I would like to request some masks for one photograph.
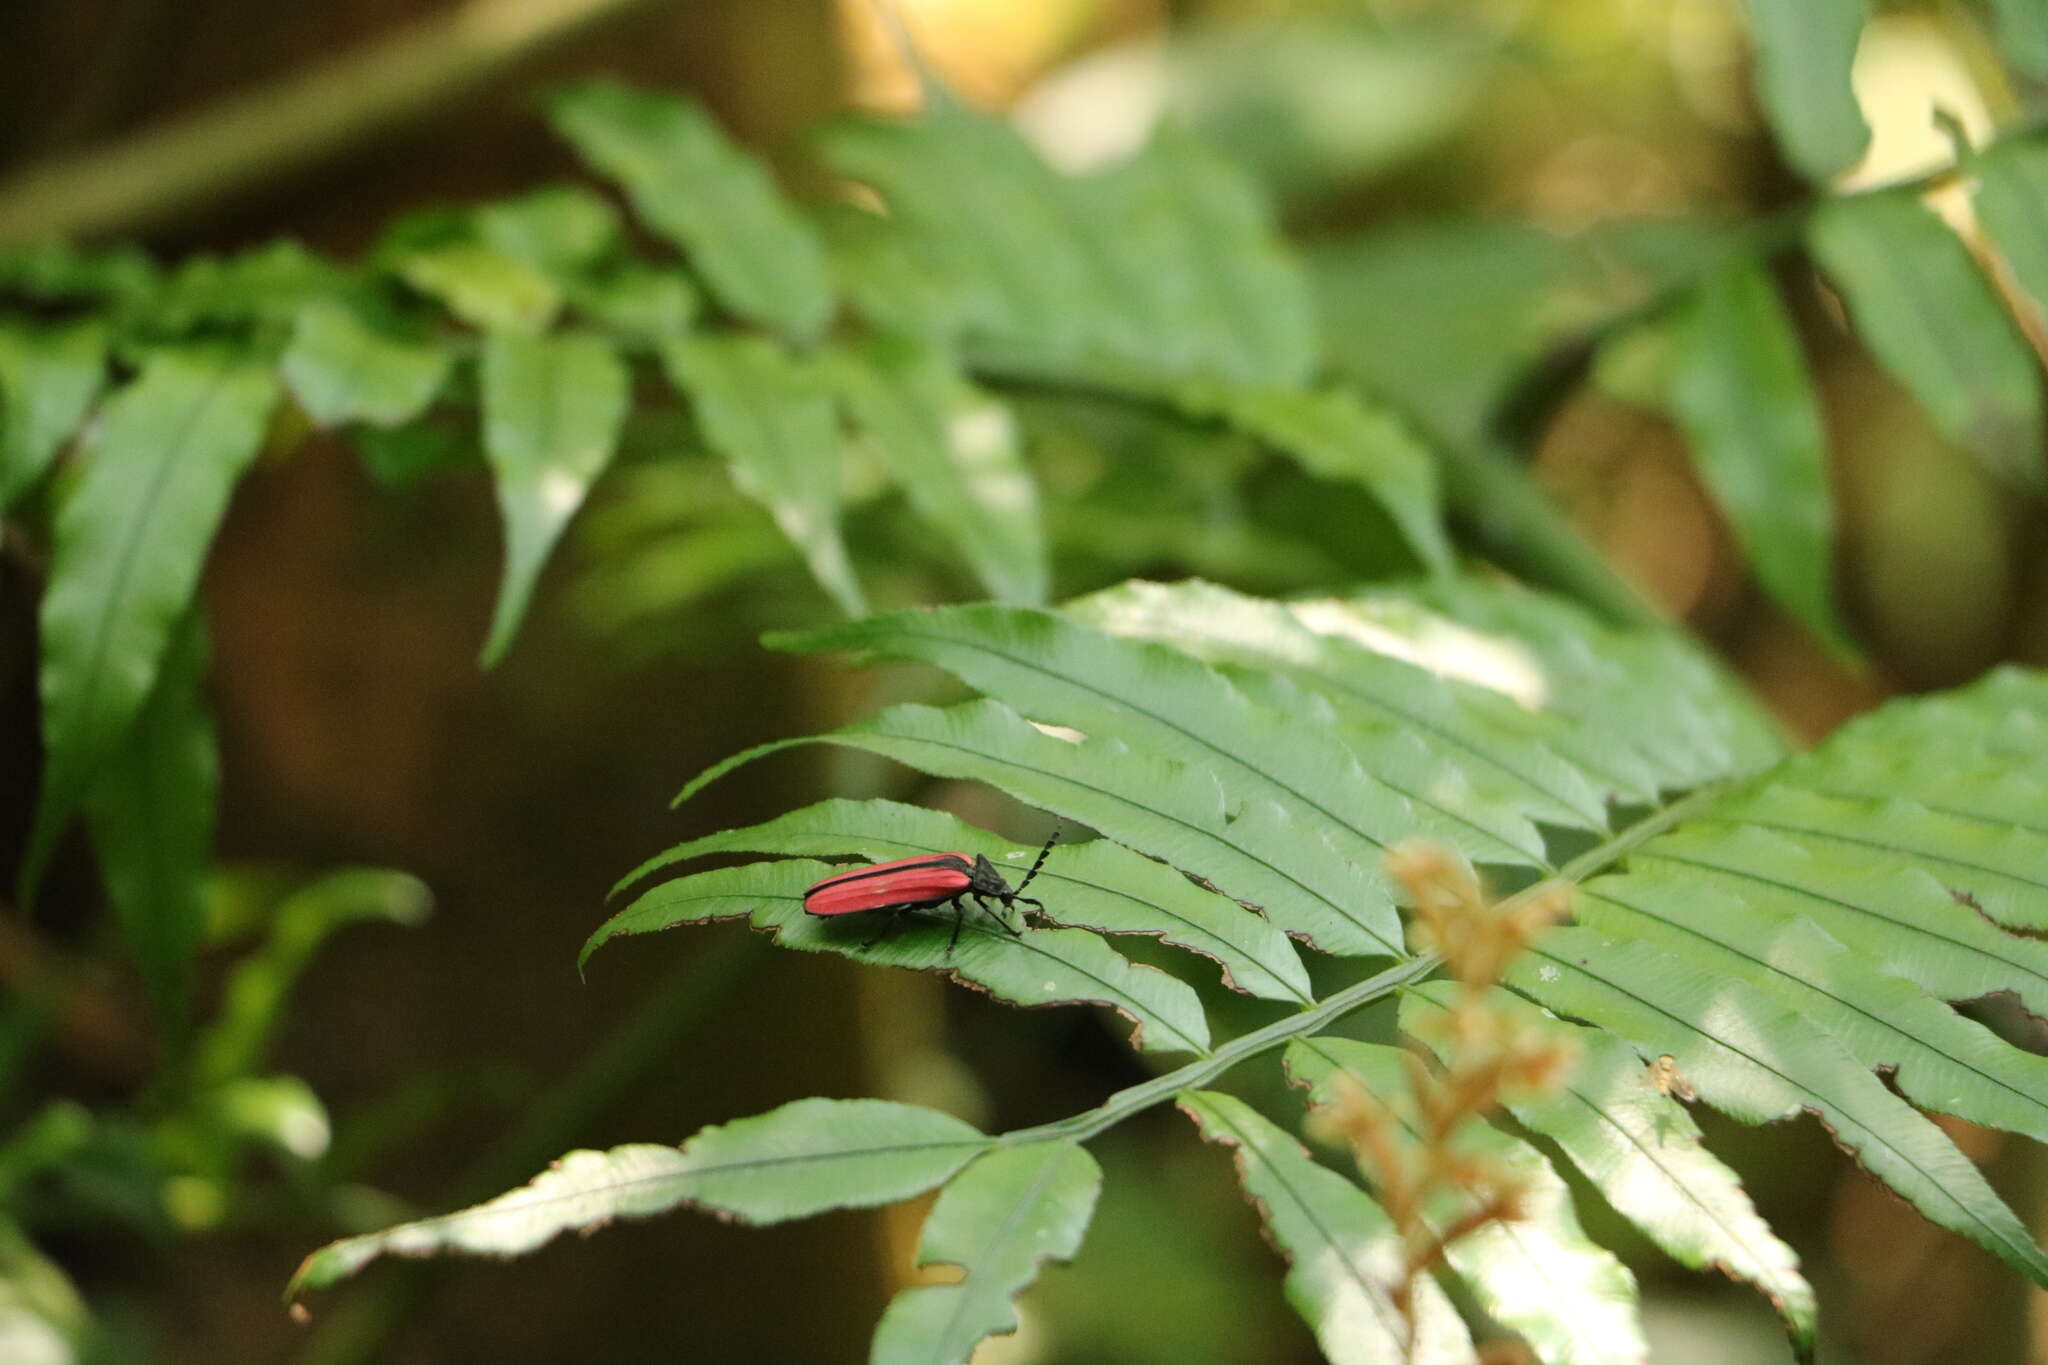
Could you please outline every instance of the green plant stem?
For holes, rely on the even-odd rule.
[[[1373,1003],[1428,975],[1441,962],[1438,954],[1430,953],[1400,962],[1366,980],[1340,990],[1312,1008],[1281,1019],[1219,1047],[1210,1056],[1114,1094],[1100,1106],[1076,1116],[999,1135],[996,1141],[1003,1146],[1064,1139],[1085,1141],[1138,1112],[1168,1100],[1186,1090],[1205,1085],[1246,1060],[1321,1029],[1349,1013]]]
[[[513,1187],[558,1155],[663,1058],[672,1054],[679,1039],[713,1011],[767,954],[768,942],[750,933],[729,934],[682,959],[595,1048],[584,1054],[573,1070],[524,1113],[520,1121],[472,1162],[435,1202],[439,1207],[464,1207]],[[383,1358],[384,1343],[431,1293],[439,1280],[438,1267],[407,1262],[325,1314],[294,1358],[295,1365],[358,1365]]]
[[[1442,960],[1434,951],[1404,960],[1364,981],[1338,991],[1317,1004],[1222,1045],[1207,1057],[1115,1094],[1098,1107],[1071,1117],[1000,1135],[996,1140],[1002,1146],[1061,1139],[1086,1140],[1144,1109],[1167,1100],[1185,1090],[1207,1084],[1245,1060],[1321,1030],[1348,1013],[1384,998],[1427,976]],[[1621,860],[1627,853],[1720,798],[1740,779],[1709,783],[1654,811],[1574,859],[1557,874],[1556,880],[1573,885]]]
[[[1558,872],[1555,880],[1574,885],[1618,862],[1635,848],[1666,831],[1703,807],[1713,804],[1744,779],[1728,779],[1709,783],[1695,789],[1682,798],[1654,811],[1611,838],[1573,859]]]
[[[248,187],[431,113],[574,37],[671,0],[471,0],[359,47],[303,73],[235,96],[102,148],[22,172],[0,185],[0,247],[57,236],[96,235],[150,228],[223,194]]]

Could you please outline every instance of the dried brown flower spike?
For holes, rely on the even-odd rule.
[[[1406,1095],[1377,1095],[1355,1077],[1341,1074],[1319,1121],[1326,1132],[1346,1143],[1392,1222],[1402,1247],[1402,1269],[1388,1292],[1413,1337],[1415,1287],[1457,1240],[1491,1224],[1520,1217],[1525,1190],[1520,1176],[1494,1159],[1467,1151],[1460,1134],[1500,1106],[1504,1098],[1554,1090],[1575,1060],[1572,1049],[1528,1012],[1503,1008],[1496,986],[1513,960],[1537,934],[1569,913],[1569,888],[1549,883],[1493,904],[1474,873],[1455,853],[1434,844],[1409,843],[1388,851],[1387,868],[1407,890],[1418,947],[1438,952],[1461,988],[1435,1043],[1442,1066],[1434,1066],[1416,1051],[1406,1052]]]

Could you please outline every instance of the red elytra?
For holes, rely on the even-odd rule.
[[[806,890],[803,907],[807,913],[823,917],[872,912],[898,914],[950,904],[954,911],[954,928],[946,950],[949,956],[957,942],[965,915],[963,900],[971,897],[979,908],[1009,934],[1021,936],[1020,932],[989,905],[992,900],[1008,908],[1020,902],[1044,910],[1042,902],[1022,894],[1040,870],[1058,836],[1057,831],[1047,841],[1023,881],[1014,891],[986,856],[951,853],[915,856],[867,866],[823,879]],[[886,928],[860,947],[867,948],[888,932]]]
[[[813,886],[805,893],[805,910],[812,915],[831,916],[890,908],[900,904],[938,904],[968,891],[973,885],[973,865],[966,854],[952,853],[896,859],[827,878]]]

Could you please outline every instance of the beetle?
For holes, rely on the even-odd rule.
[[[977,906],[1007,932],[1021,938],[1021,932],[989,905],[992,900],[1008,908],[1020,903],[1044,910],[1042,901],[1022,895],[1039,872],[1059,835],[1054,831],[1020,885],[1013,890],[986,856],[954,852],[909,857],[867,866],[823,879],[805,890],[804,912],[821,918],[872,912],[902,913],[948,905],[954,910],[954,927],[946,949],[949,956],[956,945],[965,916],[964,899],[971,897]],[[889,931],[885,929],[859,947],[866,949]]]

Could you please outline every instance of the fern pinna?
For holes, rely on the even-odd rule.
[[[1568,886],[1571,924],[1540,932],[1490,993],[1564,1040],[1580,1061],[1555,1088],[1506,1098],[1518,1131],[1543,1137],[1656,1245],[1688,1266],[1718,1266],[1768,1294],[1802,1352],[1814,1341],[1814,1301],[1795,1258],[1700,1138],[1683,1095],[1751,1124],[1811,1110],[1866,1169],[1928,1216],[2047,1284],[2048,1255],[1923,1109],[2048,1138],[2048,1060],[2009,1044],[1950,1004],[2010,991],[2029,1012],[2048,1010],[2047,849],[2048,678],[2013,668],[1941,697],[1893,702],[1805,754],[1790,754],[1745,696],[1676,636],[1608,627],[1559,600],[1491,579],[1465,578],[1323,600],[1272,602],[1201,584],[1128,584],[1056,611],[973,605],[891,614],[771,643],[936,665],[982,694],[948,706],[899,705],[825,735],[761,746],[697,778],[685,798],[734,767],[796,744],[852,745],[935,777],[979,780],[1101,837],[1055,848],[1039,878],[1051,924],[1013,937],[972,919],[949,956],[947,919],[932,915],[879,945],[802,912],[802,893],[844,858],[886,860],[959,849],[1018,870],[1037,852],[932,811],[885,801],[833,801],[671,848],[620,884],[634,895],[587,943],[742,915],[786,947],[947,974],[1013,1004],[1103,1003],[1125,1017],[1160,1074],[1066,1120],[987,1135],[944,1113],[878,1100],[804,1100],[664,1146],[573,1153],[530,1185],[473,1209],[339,1242],[308,1259],[294,1288],[325,1286],[382,1253],[521,1252],[567,1230],[693,1204],[756,1223],[891,1201],[942,1185],[920,1256],[964,1265],[961,1284],[907,1289],[883,1318],[875,1360],[961,1360],[980,1338],[1015,1326],[1014,1293],[1081,1242],[1101,1176],[1082,1144],[1135,1112],[1178,1100],[1209,1139],[1227,1145],[1292,1271],[1289,1292],[1332,1360],[1470,1359],[1471,1336],[1427,1281],[1409,1330],[1389,1309],[1393,1231],[1371,1188],[1308,1156],[1280,1116],[1213,1087],[1244,1060],[1281,1060],[1320,1110],[1351,1085],[1397,1109],[1418,1062],[1331,1031],[1353,1012],[1392,1001],[1408,1034],[1444,1052],[1430,1019],[1455,1004],[1438,952],[1417,946],[1385,852],[1419,838],[1484,868],[1497,887]],[[1483,1124],[1486,1158],[1520,1173],[1516,1220],[1453,1244],[1447,1271],[1490,1318],[1555,1362],[1643,1359],[1630,1274],[1586,1236],[1545,1150]],[[1204,975],[1280,1007],[1274,1022],[1219,1041],[1191,983]],[[1115,946],[1127,934],[1181,948],[1170,972],[1135,964]],[[658,879],[691,858],[742,851],[783,858]],[[1348,984],[1317,990],[1308,960],[1358,959]]]

